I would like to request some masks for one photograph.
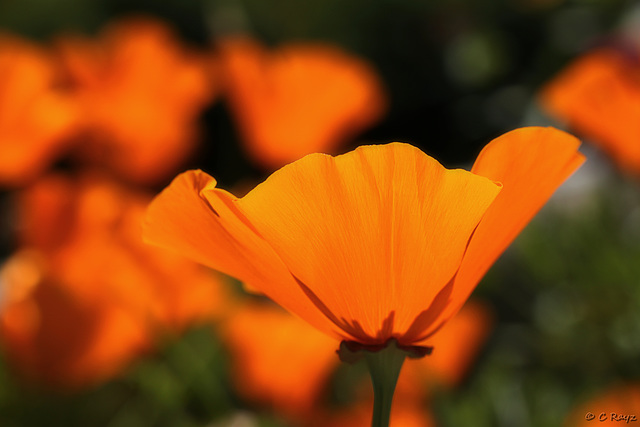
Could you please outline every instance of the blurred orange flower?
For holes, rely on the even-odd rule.
[[[631,384],[619,385],[607,390],[575,408],[567,419],[565,425],[567,427],[575,427],[596,425],[601,426],[617,426],[640,421],[640,384],[633,383]]]
[[[270,169],[275,169],[311,153],[318,152],[332,153],[342,143],[376,122],[386,110],[386,98],[380,81],[371,65],[332,46],[319,44],[288,44],[269,53],[257,42],[247,38],[221,40],[218,44],[226,93],[235,119],[238,124],[247,151],[256,163]]]
[[[427,357],[407,361],[404,365],[399,377],[396,393],[406,399],[411,396],[419,400],[428,397],[430,386],[445,387],[452,388],[460,383],[472,365],[488,336],[493,322],[492,314],[488,307],[478,302],[468,301],[458,313],[436,334],[426,343],[435,350]]]
[[[20,195],[18,211],[20,251],[13,255],[0,271],[1,284],[5,297],[0,305],[0,336],[12,361],[29,377],[54,385],[76,387],[105,380],[116,373],[142,352],[148,350],[156,339],[163,335],[177,333],[194,322],[207,321],[221,314],[224,302],[222,287],[211,273],[192,262],[164,251],[151,248],[142,243],[140,225],[149,197],[127,191],[106,180],[86,177],[77,180],[58,175],[46,177]]]
[[[329,418],[343,421],[344,416],[370,421],[370,411],[353,410],[345,414],[335,413],[321,404],[322,393],[340,361],[336,353],[337,341],[312,328],[302,320],[271,304],[246,303],[234,309],[229,319],[223,323],[223,337],[228,344],[233,358],[232,373],[236,387],[242,396],[254,402],[262,404],[284,415],[296,425],[328,425],[323,423],[315,424],[313,420]],[[428,385],[436,383],[453,386],[459,382],[468,369],[485,340],[490,327],[490,313],[483,304],[469,302],[461,310],[429,343],[436,349],[429,357],[409,361],[401,373],[396,392],[400,400],[418,407],[428,398]]]
[[[223,337],[228,344],[233,358],[232,372],[236,388],[246,398],[257,403],[265,404],[292,419],[300,420],[307,417],[319,400],[319,397],[333,370],[340,362],[335,352],[336,346],[335,340],[310,327],[309,325],[272,304],[246,303],[236,309],[223,327]]]
[[[50,274],[48,264],[38,252],[23,251],[13,255],[0,269],[0,281],[3,291],[3,300],[0,309],[0,335],[4,352],[22,375],[31,381],[57,387],[72,388],[85,386],[105,380],[117,373],[129,363],[133,357],[149,349],[150,338],[145,326],[136,316],[116,303],[110,304],[106,301],[86,301]],[[88,277],[86,285],[92,285]]]
[[[523,128],[503,135],[484,147],[471,172],[447,169],[411,145],[396,143],[380,146],[364,146],[337,158],[315,153],[282,168],[241,199],[215,187],[217,181],[200,171],[189,171],[177,177],[151,204],[144,229],[147,241],[175,251],[246,282],[332,337],[378,347],[394,337],[401,346],[422,345],[458,311],[486,271],[560,184],[585,160],[577,151],[579,140],[554,128]]]
[[[553,116],[565,122],[576,131],[582,133],[614,159],[620,167],[629,171],[640,171],[640,94],[640,63],[637,58],[631,58],[628,53],[611,49],[601,49],[589,53],[577,60],[552,80],[542,91],[540,97],[543,107]]]
[[[76,130],[78,110],[67,92],[60,87],[60,76],[52,57],[45,51],[27,41],[5,34],[0,34],[0,123],[0,186],[21,186],[39,176],[70,142],[69,138]]]
[[[209,62],[204,56],[188,49],[179,42],[172,31],[162,23],[148,18],[133,18],[117,22],[106,28],[98,40],[90,40],[77,37],[62,38],[59,43],[60,51],[72,82],[75,86],[86,120],[89,142],[81,147],[84,158],[113,170],[128,179],[144,183],[152,183],[171,175],[194,151],[198,137],[197,120],[201,111],[215,97],[216,87]]]

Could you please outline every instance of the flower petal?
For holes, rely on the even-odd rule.
[[[233,356],[231,370],[238,392],[250,400],[259,403],[266,403],[284,415],[297,418],[309,416],[333,370],[340,362],[335,353],[336,345],[335,341],[273,304],[259,304],[250,303],[241,305],[236,309],[232,317],[223,325],[222,336]]]
[[[487,211],[474,233],[457,275],[451,297],[452,302],[442,317],[446,319],[458,310],[490,267],[563,182],[585,161],[584,156],[577,151],[580,144],[579,140],[568,134],[553,128],[529,127],[509,132],[495,139],[483,149],[472,168],[472,172],[502,183],[504,188]]]
[[[106,166],[128,180],[146,184],[158,182],[170,174],[195,152],[198,141],[197,117],[216,95],[217,88],[204,57],[181,42],[171,28],[162,22],[151,18],[136,17],[116,21],[104,28],[99,37],[91,40],[80,37],[66,37],[59,40],[58,45],[78,99],[82,105],[84,125],[87,129],[86,142],[77,148],[83,161]]]
[[[25,185],[44,172],[57,157],[71,146],[70,138],[77,130],[80,112],[70,92],[60,88],[57,81],[57,65],[50,53],[24,40],[4,34],[0,35],[0,111],[0,185],[12,187]]]
[[[310,155],[277,171],[238,202],[240,209],[284,262],[305,292],[325,315],[363,344],[381,343],[394,335],[405,345],[402,335],[451,280],[457,270],[470,237],[485,211],[499,192],[499,186],[487,179],[462,170],[447,170],[436,161],[411,145],[395,143],[382,146],[366,146],[336,158],[320,154]]]
[[[198,262],[237,278],[262,291],[287,309],[298,315],[319,329],[337,338],[344,337],[335,333],[335,328],[309,300],[297,284],[282,261],[256,231],[252,225],[236,206],[237,199],[231,194],[216,188],[216,180],[201,171],[189,171],[178,176],[150,205],[142,234],[147,242],[175,251]]]
[[[222,67],[224,71],[227,96],[249,155],[259,164],[272,170],[314,152],[332,153],[342,143],[377,121],[386,109],[386,97],[379,78],[370,64],[331,45],[307,43],[296,43],[285,45],[272,51],[267,50],[257,42],[248,38],[230,38],[219,41]]]
[[[620,50],[601,48],[588,53],[571,64],[543,88],[540,97],[541,105],[554,117],[566,123],[576,131],[582,133],[612,157],[621,167],[630,171],[640,170],[640,132],[638,121],[640,114],[640,87],[637,76],[637,61]]]

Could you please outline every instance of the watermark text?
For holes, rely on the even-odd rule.
[[[633,414],[622,414],[614,412],[602,412],[597,415],[591,412],[587,412],[585,415],[585,419],[588,421],[596,421],[602,422],[606,421],[623,422],[627,423],[639,421],[638,420],[637,416]]]

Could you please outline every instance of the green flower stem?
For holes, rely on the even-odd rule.
[[[363,351],[372,381],[374,393],[374,403],[372,421],[371,427],[388,427],[390,418],[393,397],[399,375],[404,361],[407,356],[407,352],[398,348],[396,340],[390,340],[385,348],[375,352],[369,351]]]

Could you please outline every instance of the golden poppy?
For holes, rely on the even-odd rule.
[[[154,183],[172,173],[194,152],[198,138],[197,119],[204,107],[213,99],[217,88],[209,62],[204,56],[183,46],[166,24],[149,18],[131,18],[114,23],[105,29],[98,41],[75,37],[61,38],[58,44],[61,55],[82,107],[88,142],[79,148],[84,159],[106,167],[128,179],[143,183]]]
[[[59,281],[43,254],[29,250],[23,250],[13,255],[0,269],[0,279],[4,297],[0,309],[0,339],[4,352],[13,367],[17,368],[21,375],[32,382],[58,388],[78,388],[101,382],[117,374],[135,357],[149,350],[151,345],[151,339],[146,326],[134,313],[115,303],[88,300]],[[85,281],[84,285],[91,285],[91,281]]]
[[[507,133],[488,144],[480,154],[471,172],[447,169],[411,145],[396,143],[379,146],[364,146],[337,158],[315,153],[284,167],[240,199],[216,187],[216,180],[200,171],[189,171],[177,177],[149,206],[144,234],[147,241],[163,246],[242,280],[334,338],[372,346],[384,345],[393,337],[400,346],[422,345],[459,310],[484,273],[562,182],[584,161],[576,138],[552,128],[524,128]]]
[[[493,322],[492,314],[488,307],[478,302],[469,301],[444,327],[441,333],[435,334],[429,344],[438,349],[428,357],[415,362],[419,369],[424,372],[423,377],[435,377],[437,381],[447,386],[452,387],[459,383],[463,378],[488,336]],[[461,341],[459,337],[465,337]]]
[[[315,405],[319,402],[321,393],[339,362],[335,352],[335,340],[312,328],[300,319],[293,316],[273,304],[261,304],[246,302],[234,309],[231,315],[222,325],[222,335],[230,350],[232,357],[232,373],[237,390],[245,398],[253,402],[264,405],[293,420],[300,421],[308,418]]]
[[[612,49],[600,49],[587,54],[571,64],[542,89],[540,96],[541,104],[551,115],[564,122],[572,129],[591,139],[593,143],[611,156],[621,168],[637,173],[640,169],[640,128],[640,63],[623,52]]]
[[[271,409],[291,420],[296,425],[306,425],[319,417],[343,418],[346,414],[333,414],[322,402],[323,393],[339,362],[335,353],[336,341],[314,329],[300,319],[284,311],[276,305],[244,302],[230,310],[230,316],[221,324],[222,336],[229,347],[232,358],[232,375],[236,389],[243,398]],[[438,349],[429,357],[409,362],[401,373],[396,392],[404,402],[420,405],[428,395],[427,383],[435,383],[454,386],[468,369],[484,340],[489,329],[490,315],[487,308],[483,304],[468,302],[461,310],[429,343]],[[368,393],[362,400],[372,397]],[[353,416],[360,412],[353,410]]]
[[[269,52],[258,43],[248,38],[222,39],[218,45],[226,95],[248,153],[256,163],[270,169],[275,169],[311,153],[318,152],[333,153],[338,146],[376,122],[386,110],[386,98],[380,80],[371,65],[331,45],[295,43],[286,45]]]
[[[60,87],[60,76],[52,56],[41,48],[17,37],[1,34],[0,39],[0,117],[0,186],[21,186],[41,175],[59,154],[69,145],[70,137],[76,129],[78,122],[78,110],[69,92]]]
[[[406,363],[399,376],[396,392],[404,400],[410,400],[419,401],[429,397],[432,386],[439,388],[443,386],[451,388],[459,384],[472,365],[476,357],[484,344],[491,329],[492,315],[487,306],[475,301],[468,301],[458,313],[450,319],[440,332],[432,337],[428,343],[434,350],[429,356]]]
[[[117,373],[137,356],[152,348],[155,341],[163,335],[179,333],[187,326],[197,322],[208,322],[219,317],[224,309],[225,296],[222,285],[210,271],[182,257],[142,244],[140,225],[149,200],[148,196],[127,190],[108,180],[96,177],[82,177],[74,180],[62,175],[52,175],[37,182],[18,196],[18,242],[21,248],[0,270],[2,293],[9,296],[0,303],[0,337],[12,362],[27,376],[36,381],[56,386],[79,387],[105,380]]]

